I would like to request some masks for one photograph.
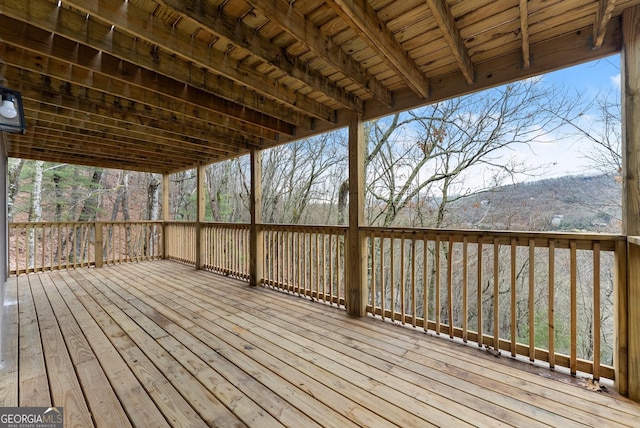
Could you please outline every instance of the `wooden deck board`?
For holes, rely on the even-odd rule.
[[[17,278],[19,282],[18,290],[19,296],[19,340],[20,344],[19,355],[19,375],[20,393],[19,402],[25,406],[36,405],[36,403],[50,403],[50,393],[36,311],[27,277]]]
[[[19,331],[18,278],[11,278],[5,285],[4,292],[5,296],[0,296],[0,303],[2,303],[2,307],[0,307],[0,337],[0,407],[13,407],[18,406],[19,400],[19,374]],[[0,286],[0,290],[4,289]]]
[[[234,426],[276,427],[351,426],[640,426],[640,407],[614,392],[595,393],[577,385],[575,378],[564,377],[506,357],[496,358],[475,347],[460,344],[370,318],[352,319],[342,310],[201,271],[172,262],[156,261],[101,268],[51,272],[9,279],[5,300],[19,303],[3,307],[4,336],[0,372],[0,406],[64,406],[68,426]]]

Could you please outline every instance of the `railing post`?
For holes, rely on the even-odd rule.
[[[261,228],[262,218],[262,176],[261,151],[256,149],[251,149],[250,154],[251,173],[250,176],[251,183],[250,208],[250,214],[251,220],[250,224],[249,261],[249,278],[251,286],[257,286],[262,282],[264,270],[264,252],[263,232]]]
[[[622,202],[622,229],[624,236],[631,237],[640,236],[640,6],[634,6],[624,10],[622,18],[622,29],[623,39],[621,59],[622,93],[622,174],[623,181]],[[632,400],[640,401],[640,308],[638,304],[640,297],[640,248],[636,243],[628,242],[627,262],[625,275],[620,272],[619,279],[621,280],[616,293],[616,315],[618,315],[616,336],[619,342],[616,351],[621,370],[626,362],[627,372],[616,373],[618,385],[621,393],[629,396]]]
[[[621,380],[626,380],[626,386],[627,394],[632,400],[640,402],[640,309],[639,305],[640,299],[640,240],[637,236],[629,239],[626,256],[627,266],[627,274],[624,287],[620,286],[618,295],[620,310],[626,309],[625,317],[619,325],[620,330],[623,326],[626,334],[616,334],[617,341],[626,340],[619,348],[620,358],[627,367],[620,367],[627,370],[622,372]]]
[[[346,308],[349,315],[359,317],[366,316],[366,303],[367,298],[366,287],[367,278],[366,263],[367,258],[366,253],[365,239],[360,229],[364,222],[364,178],[365,174],[364,155],[364,128],[361,115],[353,113],[350,120],[349,131],[349,225],[347,236],[346,281]]]
[[[199,162],[197,169],[197,212],[196,235],[196,246],[195,261],[196,269],[201,270],[204,268],[204,248],[202,236],[203,230],[201,226],[203,221],[205,220],[205,185],[205,163]]]
[[[627,273],[628,259],[629,255],[627,251],[629,247],[626,241],[621,241],[616,243],[614,255],[615,260],[614,297],[614,368],[616,377],[615,381],[618,392],[623,395],[628,395],[628,304],[627,296],[628,290],[628,278]]]
[[[103,233],[103,223],[99,222],[94,222],[95,241],[94,245],[95,267],[98,268],[102,268],[104,259],[103,248],[103,240],[104,242]]]
[[[163,174],[162,179],[162,210],[161,214],[162,224],[162,237],[161,252],[162,250],[161,258],[166,259],[168,254],[167,231],[167,223],[169,220],[169,201],[170,187],[169,174]]]

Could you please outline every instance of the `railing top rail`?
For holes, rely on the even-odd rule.
[[[439,229],[417,228],[377,227],[363,227],[360,229],[371,234],[404,234],[425,235],[456,236],[500,238],[515,238],[561,240],[608,241],[624,241],[628,238],[622,234],[571,232],[554,232],[520,231],[488,230],[458,229]]]
[[[480,242],[488,244],[510,245],[514,243],[518,246],[529,246],[532,241],[535,247],[549,247],[551,243],[557,248],[568,248],[570,242],[575,242],[578,249],[591,249],[594,242],[599,242],[602,251],[614,251],[616,242],[626,242],[627,236],[617,234],[591,233],[559,232],[503,231],[440,229],[389,228],[371,227],[363,227],[363,232],[369,236],[390,238],[421,239],[462,242],[466,239],[470,244]]]
[[[203,221],[205,222],[201,222],[201,225],[208,227],[222,228],[231,229],[247,229],[247,231],[250,227],[250,223],[231,223],[219,222]]]
[[[635,245],[639,245],[640,247],[640,236],[628,236],[627,239],[629,243]]]
[[[95,221],[61,221],[57,222],[51,221],[27,222],[10,222],[9,225],[10,228],[14,228],[36,226],[42,227],[43,226],[68,225],[76,225],[99,224],[130,224],[128,225],[137,224],[162,224],[162,221],[139,220],[131,221],[107,221]]]
[[[195,221],[164,221],[166,222],[162,222],[166,225],[189,226],[193,226],[197,225],[197,222]]]
[[[262,230],[271,230],[294,231],[332,231],[336,233],[344,233],[348,230],[348,226],[330,225],[299,225],[277,224],[270,223],[265,225],[264,223],[259,226]]]

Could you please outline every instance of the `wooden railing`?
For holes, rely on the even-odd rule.
[[[159,259],[163,258],[162,248],[163,244],[162,222],[145,221],[131,222],[117,221],[119,222],[101,222],[96,224],[101,231],[103,246],[103,258],[104,264],[112,264]]]
[[[339,227],[275,225],[264,225],[260,227],[263,231],[264,253],[263,267],[264,271],[263,285],[340,306],[344,306],[345,296],[345,238],[347,229]]]
[[[246,280],[249,280],[249,224],[214,223],[201,223],[202,245],[202,265],[203,269],[222,274]]]
[[[162,222],[22,222],[24,223],[9,223],[9,236],[8,245],[10,274],[15,274],[107,264],[155,259],[162,258]]]
[[[166,222],[164,231],[166,243],[165,248],[165,258],[171,260],[180,262],[189,265],[195,266],[196,262],[196,248],[197,226],[197,222]]]
[[[368,311],[376,317],[458,339],[528,359],[592,374],[594,378],[614,378],[613,357],[616,351],[613,329],[617,317],[613,303],[616,263],[622,263],[617,272],[626,271],[627,243],[624,236],[597,234],[564,234],[372,228],[362,228],[360,232],[368,248],[367,263]],[[166,258],[245,280],[249,280],[250,238],[249,225],[187,222],[78,222],[74,223],[10,223],[9,228],[10,274]],[[347,227],[260,225],[262,277],[257,281],[265,286],[343,307],[347,290],[345,271],[349,269],[345,249]]]
[[[616,335],[618,347],[621,351],[616,366],[616,373],[619,374],[618,391],[635,401],[640,402],[640,322],[640,272],[640,236],[629,236],[627,258],[619,261],[627,264],[626,282],[618,278],[618,289],[615,295],[617,300],[616,309],[617,328]]]
[[[533,361],[545,361],[551,366],[567,366],[573,374],[579,371],[614,379],[613,360],[614,346],[613,323],[614,252],[624,238],[616,235],[595,235],[458,231],[364,228],[369,250],[369,312],[381,318],[473,342],[496,351],[505,351],[514,356],[524,356]]]

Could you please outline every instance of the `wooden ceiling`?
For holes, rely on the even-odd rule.
[[[0,54],[6,86],[22,93],[28,129],[25,135],[10,134],[8,152],[9,156],[123,169],[168,173],[245,154],[253,147],[265,148],[346,125],[352,111],[368,119],[612,54],[621,50],[620,14],[639,0],[151,0],[0,0]]]

